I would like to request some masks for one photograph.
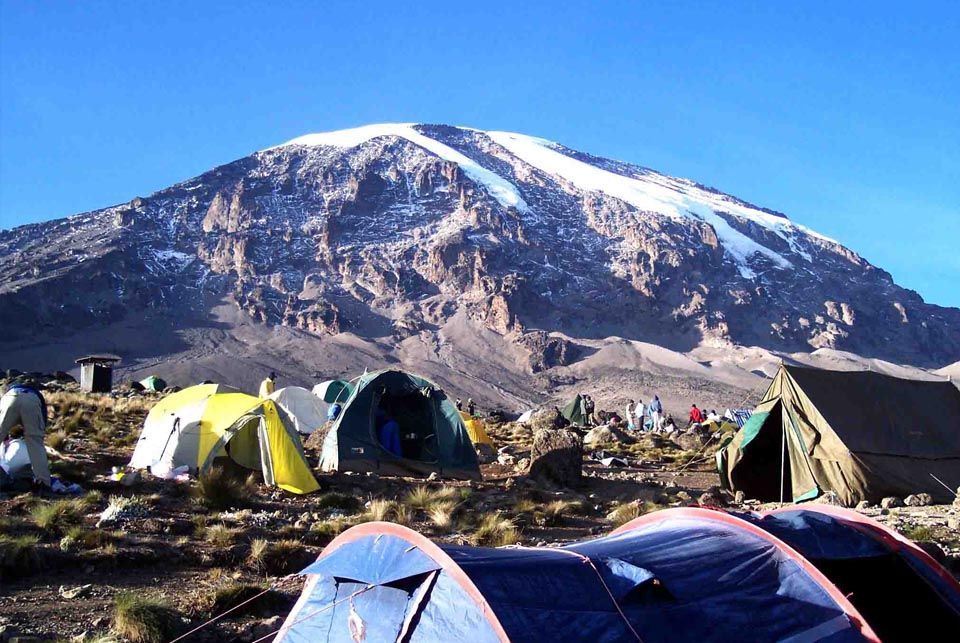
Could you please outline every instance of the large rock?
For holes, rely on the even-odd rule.
[[[530,468],[528,474],[531,478],[554,483],[563,486],[575,486],[582,480],[583,443],[581,437],[576,432],[563,429],[557,430],[545,429],[534,432]]]
[[[933,499],[931,495],[927,493],[920,493],[918,494],[912,494],[907,496],[904,500],[904,505],[914,507],[921,506],[927,506],[933,504]]]
[[[711,433],[709,429],[701,426],[694,426],[689,429],[675,434],[672,438],[677,445],[684,450],[691,451],[696,451],[700,449],[710,441],[711,437]]]
[[[892,497],[886,497],[881,500],[881,508],[886,509],[904,506],[902,502],[899,498],[890,496]]]
[[[631,444],[635,443],[637,439],[620,429],[604,425],[591,428],[583,438],[583,442],[585,446],[593,447],[604,444],[618,443]]]

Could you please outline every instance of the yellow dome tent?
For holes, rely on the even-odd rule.
[[[465,411],[460,411],[460,415],[467,430],[469,436],[474,445],[485,444],[490,446],[494,446],[492,441],[487,434],[485,428],[485,423],[479,418],[474,417]]]
[[[227,456],[243,467],[262,471],[265,483],[302,495],[320,488],[304,457],[301,443],[289,420],[272,400],[258,398],[215,384],[190,387],[163,399],[148,414],[130,464],[131,468],[169,471],[186,465],[191,473],[199,474],[208,469],[217,457]]]

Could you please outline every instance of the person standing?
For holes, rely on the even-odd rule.
[[[455,403],[455,405],[458,411],[462,411],[463,409],[463,404],[461,398],[456,398]]]
[[[624,418],[626,421],[628,430],[636,430],[636,426],[634,422],[634,416],[635,404],[633,400],[628,400],[625,410]]]
[[[586,398],[585,407],[586,415],[585,420],[588,426],[596,426],[595,404],[591,396],[587,395]]]
[[[641,398],[633,408],[633,415],[630,421],[636,426],[637,430],[643,431],[645,428],[644,424],[645,410],[645,406]]]
[[[651,418],[653,431],[659,431],[661,428],[661,419],[663,411],[662,404],[657,394],[654,398],[649,407],[649,413]]]
[[[0,399],[0,441],[5,440],[13,427],[19,424],[23,427],[23,437],[33,472],[35,481],[49,488],[51,484],[49,466],[43,441],[47,418],[47,411],[45,401],[39,390],[33,386],[25,384],[13,384]]]
[[[476,415],[476,407],[475,403],[472,398],[468,398],[467,405],[467,411],[470,416],[473,417]]]
[[[694,402],[691,407],[689,414],[689,425],[691,426],[695,424],[701,424],[704,420],[703,414]]]
[[[275,383],[276,375],[274,372],[270,372],[268,376],[260,383],[259,396],[261,398],[266,398],[275,391]]]

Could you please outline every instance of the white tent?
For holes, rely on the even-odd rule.
[[[526,423],[530,421],[534,413],[533,408],[524,412],[517,420],[517,422],[522,423]]]
[[[298,433],[309,434],[322,426],[327,420],[327,404],[321,399],[305,388],[294,386],[289,386],[276,391],[269,396],[286,414],[290,419]]]

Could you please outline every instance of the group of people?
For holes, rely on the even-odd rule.
[[[673,419],[670,415],[665,415],[662,403],[657,394],[648,404],[644,404],[642,399],[637,401],[629,400],[625,410],[626,420],[628,429],[635,430],[658,432],[670,432],[676,429]]]
[[[466,405],[466,412],[472,417],[476,415],[476,406],[474,401],[472,398],[468,398]],[[458,411],[464,411],[464,404],[460,398],[455,399],[455,405]]]
[[[691,405],[688,420],[688,426],[692,426],[696,424],[702,424],[708,422],[715,422],[720,423],[723,419],[716,410],[705,411],[707,409],[700,409],[695,403]]]

